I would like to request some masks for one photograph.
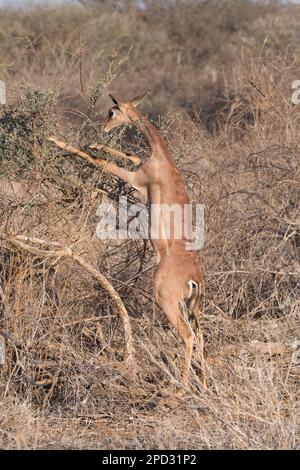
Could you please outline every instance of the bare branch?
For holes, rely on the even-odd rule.
[[[134,350],[131,325],[129,316],[125,307],[119,295],[112,285],[100,271],[93,267],[85,260],[80,256],[76,254],[68,247],[60,246],[60,249],[54,250],[43,250],[28,244],[27,243],[32,243],[49,246],[54,246],[58,247],[60,243],[41,240],[41,239],[19,236],[14,237],[4,236],[4,239],[16,247],[41,257],[46,258],[62,258],[64,257],[71,258],[95,279],[99,282],[100,286],[105,289],[108,294],[117,308],[118,312],[123,324],[125,341],[124,360],[125,364],[129,366],[133,372],[134,354]],[[24,238],[28,242],[26,243],[23,242]]]

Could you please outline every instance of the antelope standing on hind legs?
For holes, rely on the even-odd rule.
[[[157,230],[158,236],[150,237],[157,256],[157,266],[155,272],[154,282],[155,298],[170,322],[182,338],[185,348],[185,363],[183,371],[183,384],[188,387],[194,342],[197,341],[199,356],[201,382],[206,387],[204,358],[203,353],[204,346],[203,337],[199,322],[200,313],[199,300],[203,285],[203,274],[196,250],[187,248],[191,241],[185,234],[189,233],[190,228],[185,226],[192,223],[184,218],[182,230],[183,236],[178,239],[175,235],[176,229],[174,220],[169,228],[170,221],[169,214],[167,218],[160,214]],[[180,206],[184,214],[184,207],[189,201],[182,176],[177,169],[166,143],[154,125],[143,115],[136,108],[146,94],[127,102],[123,102],[110,95],[114,105],[109,111],[106,119],[102,124],[102,130],[106,132],[125,124],[136,126],[144,135],[149,145],[151,153],[147,161],[139,166],[135,172],[128,171],[104,160],[96,159],[66,143],[54,138],[50,139],[58,146],[82,157],[128,183],[142,194],[146,199],[148,206],[154,205]],[[90,147],[101,149],[120,158],[126,158],[137,164],[142,162],[138,157],[123,153],[96,143]],[[150,217],[150,227],[153,222]]]

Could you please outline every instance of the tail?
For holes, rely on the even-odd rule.
[[[190,324],[192,324],[196,321],[196,327],[198,322],[196,317],[196,313],[198,309],[198,305],[200,294],[200,288],[199,283],[193,280],[189,280],[188,283],[190,289],[189,293],[189,297],[181,299],[179,303],[180,309],[182,313],[188,320]]]

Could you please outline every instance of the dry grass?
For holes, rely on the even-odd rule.
[[[1,42],[0,63],[14,64],[2,69],[9,87],[9,103],[0,113],[0,202],[1,224],[0,273],[0,332],[5,333],[7,360],[0,370],[0,448],[7,448],[268,449],[299,449],[299,331],[300,319],[299,286],[300,269],[299,248],[300,239],[299,108],[291,105],[291,83],[299,77],[299,51],[296,39],[296,19],[299,12],[272,5],[261,7],[248,2],[243,14],[240,1],[229,8],[221,4],[218,16],[207,3],[193,2],[188,8],[194,8],[194,15],[188,14],[182,1],[171,14],[163,16],[156,2],[149,2],[148,13],[134,9],[111,12],[109,5],[101,10],[67,8],[14,13],[7,9],[0,19]],[[74,157],[67,157],[45,140],[53,132],[61,132],[73,142],[82,145],[104,139],[93,122],[105,107],[104,92],[112,88],[127,96],[151,86],[153,93],[145,109],[153,116],[164,113],[157,123],[172,148],[173,155],[184,176],[192,200],[206,204],[206,243],[201,255],[206,275],[206,289],[202,304],[209,386],[208,392],[202,392],[195,363],[191,393],[181,389],[180,375],[183,347],[154,302],[152,293],[153,255],[151,247],[138,241],[100,242],[95,233],[97,204],[125,193],[133,202],[136,198],[132,190]],[[40,256],[9,243],[7,236],[28,235],[67,246],[107,277],[121,297],[131,317],[137,354],[137,378],[122,366],[124,329],[110,296],[84,268],[68,258]],[[126,130],[115,135],[113,145],[132,150],[144,157],[147,153],[139,136]],[[28,49],[24,52],[24,42],[15,38],[27,37]],[[264,44],[266,24],[270,33]],[[263,7],[265,19],[257,19]],[[71,29],[77,24],[82,34]],[[31,84],[19,83],[21,77]]]

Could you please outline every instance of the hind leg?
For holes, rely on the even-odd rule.
[[[204,349],[204,340],[203,333],[198,324],[197,330],[197,334],[196,335],[199,349],[199,353],[200,373],[200,380],[204,388],[207,389],[206,375],[205,368]]]
[[[193,347],[195,336],[195,335],[191,328],[190,327],[188,328],[184,328],[184,333],[183,331],[179,332],[184,342],[185,348],[185,363],[183,371],[183,383],[185,387],[189,387],[190,385],[190,376],[191,364],[193,352]]]
[[[180,311],[179,303],[170,303],[163,299],[159,299],[159,303],[162,309],[170,322],[174,327],[177,331],[181,337],[184,343],[185,353],[185,357],[183,371],[183,383],[185,387],[189,387],[190,372],[193,350],[195,335],[185,315]]]
[[[206,379],[205,369],[204,350],[204,339],[202,331],[200,327],[199,321],[192,310],[192,313],[188,307],[186,299],[181,299],[179,302],[179,307],[182,314],[184,318],[188,320],[190,324],[194,326],[193,330],[196,334],[195,337],[197,345],[198,352],[198,356],[200,368],[200,380],[202,384],[205,389],[207,388]]]

